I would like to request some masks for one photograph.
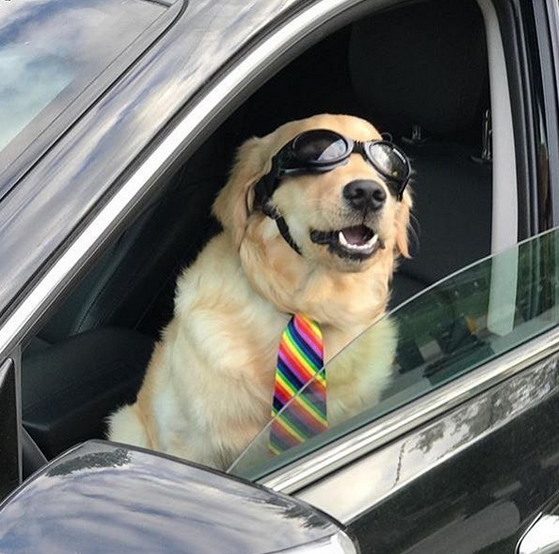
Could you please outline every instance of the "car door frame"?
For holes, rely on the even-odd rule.
[[[448,543],[457,545],[454,552],[465,553],[514,552],[517,544],[546,504],[556,494],[559,475],[559,442],[553,422],[559,415],[559,333],[556,329],[535,341],[542,349],[535,357],[518,354],[519,360],[508,368],[509,374],[492,387],[470,398],[461,404],[406,434],[397,436],[392,442],[332,474],[292,494],[321,509],[347,526],[358,539],[362,552],[403,552],[424,553],[443,552]],[[464,439],[448,440],[458,430],[466,430]]]
[[[21,352],[18,348],[0,362],[0,459],[0,465],[3,469],[0,479],[0,501],[8,493],[11,487],[19,485],[22,481],[22,463],[21,432],[21,387],[20,370]]]
[[[65,292],[108,242],[121,230],[128,220],[153,194],[161,178],[174,170],[178,163],[197,147],[207,134],[210,126],[221,120],[267,77],[275,72],[320,36],[344,25],[361,14],[393,3],[389,0],[366,1],[362,0],[321,0],[301,7],[274,27],[269,33],[251,42],[247,49],[237,56],[231,66],[226,66],[209,88],[179,114],[167,134],[157,143],[150,145],[150,149],[119,182],[105,202],[99,204],[90,220],[74,232],[69,242],[51,258],[49,266],[26,292],[21,301],[5,320],[0,330],[0,359],[7,357],[8,353],[22,344],[29,338]]]
[[[523,70],[519,78],[519,84],[525,92],[523,108],[527,115],[525,119],[528,126],[526,137],[535,147],[527,158],[530,167],[524,168],[533,177],[528,180],[528,192],[527,205],[531,206],[527,223],[531,235],[542,232],[559,223],[559,159],[551,153],[559,151],[559,131],[557,123],[559,116],[559,65],[558,56],[559,8],[555,0],[541,0],[533,3],[533,7],[520,0],[513,0],[511,5],[519,17],[517,27],[520,48],[519,57],[523,62]]]

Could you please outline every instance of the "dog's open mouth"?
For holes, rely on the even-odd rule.
[[[312,231],[310,235],[313,242],[317,244],[323,244],[328,245],[331,251],[341,257],[359,260],[363,260],[372,256],[379,248],[383,248],[383,245],[377,234],[370,228],[364,225],[358,225],[344,228],[340,230],[324,232],[325,231]]]

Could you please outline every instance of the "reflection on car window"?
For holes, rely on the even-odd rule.
[[[357,414],[348,409],[347,414],[323,433],[276,456],[268,448],[269,426],[262,431],[229,470],[234,474],[257,479],[394,410],[497,357],[557,325],[559,321],[558,288],[559,284],[559,230],[553,230],[473,265],[453,275],[404,304],[360,336],[325,367],[327,376],[335,374],[337,360],[350,356],[359,366],[359,371],[374,371],[375,360],[360,358],[378,338],[379,325],[385,337],[387,332],[397,333],[397,346],[391,355],[392,379],[379,400],[373,400]]]
[[[40,51],[33,52],[21,45],[11,45],[0,50],[0,74],[3,78],[0,84],[0,119],[2,123],[0,130],[0,150],[2,149],[70,83],[75,75],[75,70],[63,57]]]
[[[137,0],[16,0],[0,3],[0,151],[4,150],[43,110],[48,111],[49,116],[33,133],[37,136],[90,83],[166,9],[163,5]],[[4,163],[5,155],[0,160]]]

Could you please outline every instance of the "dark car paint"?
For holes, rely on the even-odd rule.
[[[17,295],[62,244],[77,225],[151,141],[155,139],[180,108],[211,82],[209,78],[273,18],[284,16],[304,1],[193,1],[184,15],[103,99],[99,101],[0,204],[0,259],[2,263],[2,287],[0,291],[0,318],[17,299]],[[494,417],[495,404],[488,404],[484,395],[462,409],[469,418],[466,426],[486,425],[460,447],[445,453],[428,467],[429,456],[424,459],[426,471],[407,481],[402,476],[369,513],[351,523],[365,552],[469,552],[513,552],[516,539],[542,505],[559,487],[559,447],[556,430],[559,407],[555,359],[544,366],[525,375],[528,381],[507,383],[521,395],[501,422]],[[535,228],[559,223],[550,205],[557,186],[552,173],[549,179],[534,180]],[[62,506],[50,499],[41,503],[26,494],[42,494],[39,483],[52,483],[53,477],[45,474],[16,493],[13,502],[28,499],[31,512]],[[547,145],[546,134],[558,130],[550,121],[534,130],[530,138]],[[536,76],[541,72],[536,40],[529,42],[528,58]],[[535,90],[530,102],[535,113],[547,113],[542,91]],[[514,1],[515,12],[518,17],[532,13],[531,2]],[[92,468],[66,476],[75,484],[87,474],[96,477]],[[113,480],[109,486],[91,499],[112,495]],[[29,531],[27,516],[16,524]],[[444,450],[441,436],[430,441]],[[399,454],[391,446],[378,454]],[[32,550],[46,550],[43,538]],[[58,521],[49,528],[55,541]],[[117,471],[114,467],[98,469],[100,473]],[[545,158],[537,169],[546,174]],[[120,498],[121,504],[137,501],[133,498]],[[532,18],[525,17],[524,28],[532,25]],[[523,404],[523,392],[533,395]],[[75,497],[80,488],[65,491]],[[390,461],[402,465],[397,456]]]
[[[98,101],[25,177],[0,204],[0,259],[2,263],[2,286],[0,290],[0,321],[20,290],[25,286],[123,173],[156,137],[160,137],[163,127],[200,89],[211,87],[211,77],[239,50],[271,21],[284,15],[302,0],[274,0],[263,2],[259,0],[230,0],[221,2],[212,0],[193,0],[184,14],[152,48],[131,68],[109,92]]]
[[[338,528],[330,519],[293,498],[272,493],[262,488],[175,460],[122,446],[92,441],[70,451],[46,467],[32,478],[0,507],[0,551],[4,554],[27,552],[72,553],[79,552],[83,554],[118,552],[150,553],[237,554],[277,552],[296,546],[324,539],[336,533]]]
[[[514,553],[517,542],[546,503],[559,489],[559,435],[556,430],[559,417],[559,354],[515,376],[441,418],[398,440],[371,456],[369,470],[374,466],[375,480],[361,485],[368,487],[371,504],[369,512],[353,518],[348,527],[359,537],[362,553],[384,553],[433,554]],[[339,483],[333,481],[329,485],[334,491]]]

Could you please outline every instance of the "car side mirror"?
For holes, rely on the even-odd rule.
[[[559,554],[559,503],[552,508],[541,513],[519,542],[517,550],[517,554]]]
[[[275,492],[241,479],[176,459],[128,446],[101,441],[89,441],[70,450],[43,468],[21,486],[0,505],[0,552],[7,554],[21,552],[22,544],[28,552],[50,551],[62,553],[79,552],[83,554],[102,552],[229,554],[263,554],[282,551],[286,554],[357,554],[357,548],[339,523],[300,500]]]

